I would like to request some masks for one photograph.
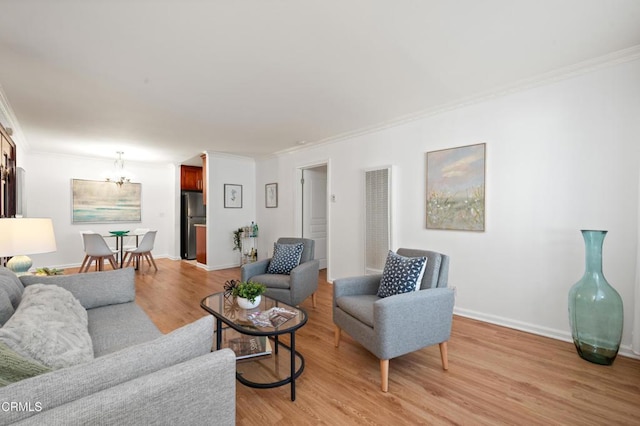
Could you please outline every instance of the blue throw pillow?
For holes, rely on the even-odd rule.
[[[410,258],[399,255],[389,250],[377,295],[380,297],[385,297],[415,291],[423,275],[427,260],[426,257],[420,257]]]
[[[292,244],[282,244],[274,243],[274,253],[267,270],[267,273],[272,274],[284,274],[289,275],[292,269],[298,266],[300,262],[302,252],[304,247],[302,243]]]

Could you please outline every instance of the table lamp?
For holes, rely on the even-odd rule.
[[[25,275],[32,266],[32,260],[25,254],[33,254],[46,253],[56,251],[56,245],[52,222],[51,218],[0,218],[0,257],[12,257],[7,263],[7,267],[18,275]]]

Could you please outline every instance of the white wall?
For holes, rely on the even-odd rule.
[[[256,198],[255,187],[256,178],[255,169],[255,161],[250,158],[235,156],[212,152],[207,152],[207,269],[213,270],[234,267],[240,264],[240,253],[233,250],[233,232],[240,227],[246,226],[256,219],[255,202]],[[243,192],[242,208],[224,208],[224,184],[231,184],[242,185]]]
[[[450,285],[457,288],[456,313],[566,340],[570,338],[567,314],[567,293],[584,271],[584,251],[580,228],[609,230],[604,247],[604,271],[611,284],[620,292],[625,304],[625,324],[622,353],[629,353],[634,305],[634,288],[638,247],[638,176],[640,153],[640,60],[604,68],[542,86],[521,91],[363,135],[262,160],[257,165],[257,189],[272,181],[279,184],[279,208],[267,210],[259,193],[257,211],[263,237],[259,243],[263,253],[279,235],[295,235],[293,211],[296,167],[330,159],[330,192],[336,195],[336,203],[330,203],[329,279],[363,273],[363,169],[390,164],[395,165],[395,246],[433,249],[451,255]],[[483,142],[487,144],[486,231],[482,233],[429,230],[425,229],[425,152]]]
[[[27,216],[32,217],[52,217],[58,250],[53,253],[29,256],[34,260],[34,267],[60,267],[79,266],[84,256],[79,231],[89,229],[106,234],[109,230],[130,229],[142,227],[158,230],[154,248],[154,257],[179,257],[179,238],[177,221],[178,202],[178,183],[175,165],[161,165],[129,161],[125,158],[125,168],[133,174],[132,181],[141,183],[142,195],[142,221],[134,223],[110,224],[71,224],[71,179],[103,180],[105,174],[113,169],[113,160],[37,153],[26,153],[23,157],[18,159],[18,165],[26,170],[26,184]]]

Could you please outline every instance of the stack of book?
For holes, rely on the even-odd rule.
[[[228,347],[234,351],[236,355],[236,360],[244,360],[257,357],[266,357],[271,355],[272,351],[271,345],[269,339],[265,336],[260,336],[240,335],[239,337],[235,337],[228,340]]]

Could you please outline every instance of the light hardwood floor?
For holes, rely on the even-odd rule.
[[[292,403],[289,398],[289,386],[264,390],[249,388],[237,383],[237,425],[307,425],[405,425],[423,424],[496,425],[640,425],[640,361],[619,356],[612,366],[599,366],[579,359],[572,344],[455,316],[449,347],[449,371],[442,370],[438,345],[390,360],[389,393],[380,392],[379,361],[344,332],[339,349],[334,348],[331,306],[332,289],[321,273],[317,308],[312,308],[310,298],[300,305],[308,312],[309,321],[296,335],[297,348],[305,356],[306,368],[297,383],[297,399]],[[239,268],[207,272],[187,262],[158,259],[158,273],[145,266],[137,275],[137,302],[165,334],[206,314],[199,306],[200,300],[207,295],[221,290],[225,280],[240,278]],[[211,422],[215,425],[215,412]]]

